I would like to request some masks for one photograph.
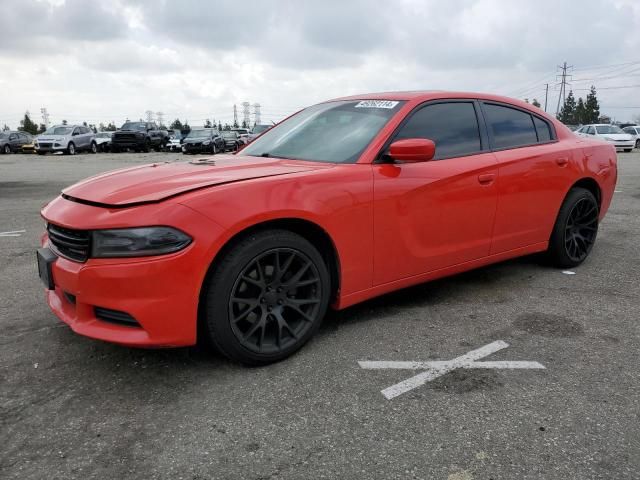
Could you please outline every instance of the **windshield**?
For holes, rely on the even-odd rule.
[[[375,100],[341,101],[319,104],[308,108],[272,128],[242,150],[240,156],[258,156],[288,158],[335,163],[355,163],[361,154],[375,136],[404,103],[399,101]]]
[[[223,137],[228,138],[237,138],[237,132],[233,131],[223,131],[222,134]]]
[[[142,122],[128,122],[130,123],[126,123],[122,126],[121,130],[129,130],[146,131],[146,124]]]
[[[0,131],[0,139],[6,139],[8,138],[8,134],[4,133],[1,133]]]
[[[43,134],[46,135],[69,135],[72,133],[73,127],[65,126],[55,126],[46,130]]]
[[[624,132],[618,127],[614,125],[608,125],[604,126],[599,126],[595,127],[598,134],[624,134]]]
[[[196,130],[191,130],[189,134],[188,133],[187,138],[209,138],[211,134],[212,129],[200,129]]]
[[[252,130],[252,133],[255,134],[259,134],[269,129],[269,125],[255,125]]]

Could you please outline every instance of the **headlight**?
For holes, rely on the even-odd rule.
[[[96,258],[123,257],[134,257],[160,255],[176,252],[188,246],[192,241],[191,237],[180,231],[170,227],[157,226],[125,229],[99,230],[92,232],[92,242],[91,257]]]
[[[39,147],[37,146],[39,145],[37,141],[35,141],[34,144],[35,147]]]

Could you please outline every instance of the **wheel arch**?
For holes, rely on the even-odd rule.
[[[234,246],[247,236],[259,231],[273,229],[287,230],[295,233],[303,237],[316,247],[324,259],[329,272],[331,285],[330,305],[336,302],[340,291],[341,276],[340,259],[338,251],[332,238],[326,230],[315,222],[305,219],[294,217],[286,217],[262,221],[249,226],[237,232],[229,238],[217,252],[210,262],[201,287],[198,302],[198,314],[199,334],[203,311],[204,299],[210,279],[222,259]]]
[[[596,180],[590,177],[584,177],[575,182],[569,189],[566,193],[565,198],[572,189],[577,188],[583,188],[589,191],[593,194],[596,199],[598,204],[598,208],[601,209],[602,205],[602,191],[600,186]]]

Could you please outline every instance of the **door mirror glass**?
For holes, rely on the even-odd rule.
[[[435,144],[431,139],[417,138],[410,138],[408,139],[398,140],[392,143],[389,148],[388,154],[393,160],[410,163],[431,161],[435,154]]]

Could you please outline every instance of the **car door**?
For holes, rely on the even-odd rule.
[[[10,146],[11,151],[15,152],[21,148],[20,138],[19,134],[15,133],[9,134],[9,138],[8,142]]]
[[[481,127],[477,102],[470,100],[449,100],[428,103],[413,111],[393,135],[389,142],[409,138],[425,138],[433,140],[437,148],[433,161],[418,163],[393,163],[384,154],[373,167],[374,188],[374,285],[381,284],[432,271],[484,257],[489,254],[497,197],[496,179],[498,171],[495,156],[489,152],[486,135]]]
[[[494,102],[481,102],[490,143],[498,162],[498,198],[491,250],[492,255],[513,250],[549,240],[549,236],[564,196],[575,173],[570,168],[574,145],[568,141],[558,142],[553,126],[541,116],[534,115],[526,110]]]
[[[27,144],[30,143],[30,136],[26,134],[21,133],[17,135],[19,135],[18,144],[18,148],[23,148],[21,147]]]

